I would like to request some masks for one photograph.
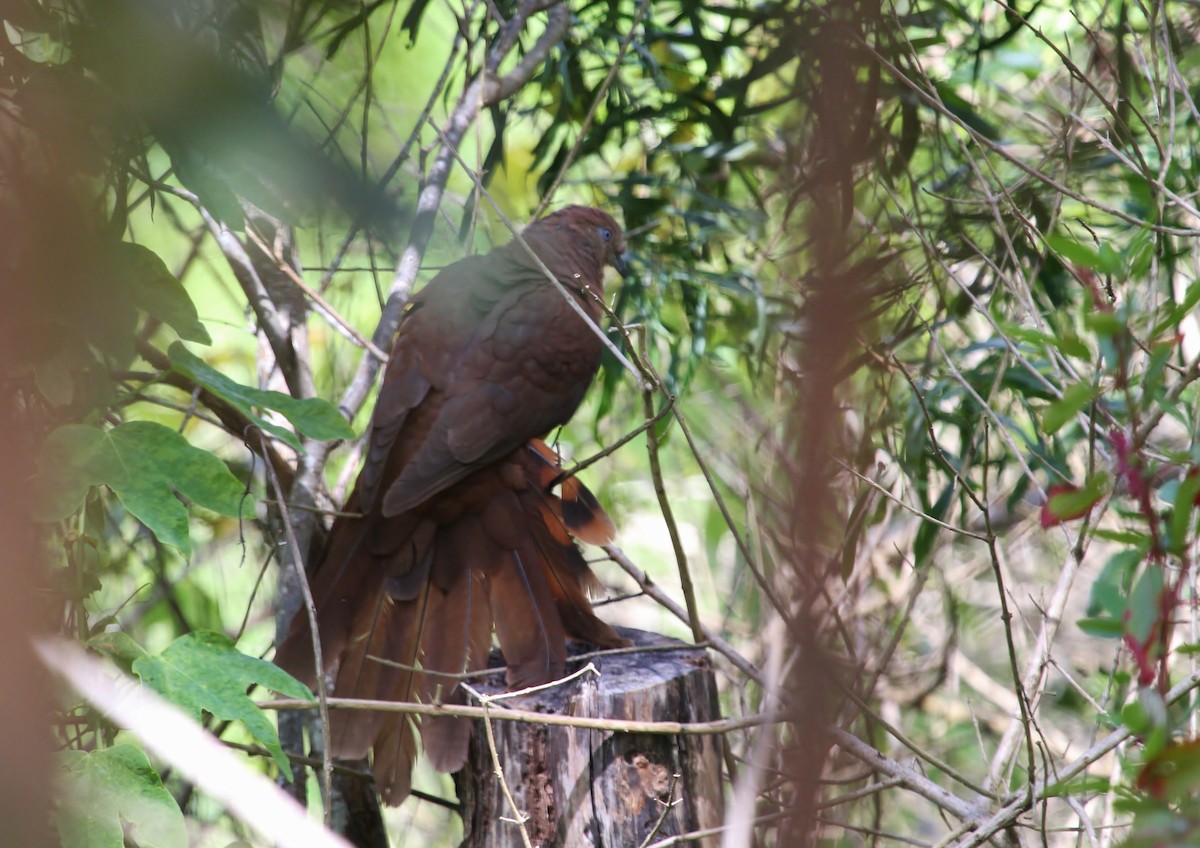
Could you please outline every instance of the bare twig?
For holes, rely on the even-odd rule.
[[[318,627],[316,606],[308,583],[304,565],[305,557],[300,548],[280,482],[268,469],[267,475],[275,493],[282,523],[290,550],[290,555],[283,558],[294,570],[305,605],[305,613],[308,617],[313,650],[319,712],[322,731],[322,757],[323,765],[321,782],[326,822],[331,823],[332,772],[333,768],[330,747],[330,729],[328,695],[326,687],[323,657]],[[265,439],[259,430],[259,439]]]
[[[552,6],[543,36],[526,53],[519,65],[498,81],[496,76],[501,63],[515,45],[531,16],[545,7],[541,0],[525,0],[504,27],[490,49],[483,73],[463,92],[442,131],[445,139],[435,160],[425,177],[425,183],[419,196],[408,244],[403,252],[380,319],[372,336],[373,343],[381,349],[388,349],[415,280],[428,243],[458,146],[481,110],[526,84],[537,66],[566,32],[569,16],[567,8],[559,3]],[[351,418],[365,400],[378,369],[378,360],[368,356],[363,358],[339,405]]]

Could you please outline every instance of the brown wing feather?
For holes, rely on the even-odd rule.
[[[420,504],[477,469],[495,463],[532,438],[566,422],[578,406],[599,363],[602,346],[596,336],[572,310],[557,291],[543,287],[522,286],[500,301],[466,349],[446,383],[442,403],[425,439],[384,494],[384,515],[397,515]],[[520,316],[538,315],[536,322]]]

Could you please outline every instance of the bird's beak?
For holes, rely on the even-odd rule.
[[[612,265],[622,277],[628,277],[630,272],[628,262],[630,255],[627,251],[613,256]]]

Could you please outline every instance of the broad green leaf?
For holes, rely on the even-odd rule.
[[[1064,521],[1082,517],[1087,514],[1094,505],[1102,499],[1109,489],[1110,481],[1108,473],[1099,473],[1088,479],[1082,488],[1077,488],[1071,485],[1050,487],[1048,491],[1048,500],[1043,508],[1042,523],[1044,527],[1054,526]]]
[[[938,81],[935,85],[937,94],[948,111],[957,117],[966,125],[985,137],[997,142],[1000,138],[1000,133],[996,126],[986,119],[966,100],[957,93],[952,86]]]
[[[1133,701],[1122,708],[1121,715],[1122,724],[1126,726],[1131,732],[1139,734],[1149,729],[1150,722],[1144,707],[1139,701]]]
[[[239,384],[208,365],[189,351],[180,343],[174,343],[168,351],[174,369],[234,405],[264,430],[276,436],[296,449],[300,448],[299,440],[288,430],[270,423],[257,414],[256,409],[269,408],[282,414],[301,433],[317,440],[349,439],[354,437],[354,432],[342,414],[327,400],[316,398],[297,399],[280,392],[257,389]]]
[[[1150,334],[1150,338],[1157,338],[1170,329],[1174,327],[1188,315],[1200,302],[1200,280],[1196,280],[1189,285],[1182,300],[1168,312],[1167,316],[1155,326]]]
[[[170,156],[176,174],[182,183],[197,194],[205,207],[233,230],[238,231],[244,227],[244,218],[239,200],[216,165],[207,157],[185,144],[172,143],[168,138],[163,145]]]
[[[1147,227],[1136,232],[1123,252],[1128,276],[1135,278],[1141,278],[1148,272],[1155,252],[1155,234]]]
[[[100,634],[86,641],[88,647],[111,659],[125,671],[131,671],[133,663],[138,659],[149,654],[131,637],[123,631],[114,631]]]
[[[1065,355],[1083,359],[1090,359],[1091,354],[1085,342],[1067,329],[1053,334],[1026,327],[1015,325],[1005,321],[1002,326],[1006,334],[1015,339],[1027,342],[1036,347],[1047,347],[1057,349]]]
[[[1137,702],[1141,709],[1145,725],[1140,732],[1143,736],[1142,743],[1143,754],[1148,758],[1155,758],[1166,749],[1169,740],[1168,736],[1169,718],[1167,706],[1161,694],[1152,686],[1142,685],[1137,690]]]
[[[1048,236],[1047,241],[1052,250],[1061,258],[1075,265],[1108,273],[1117,273],[1120,269],[1120,256],[1113,251],[1093,248],[1079,243],[1069,236],[1056,233]]]
[[[1144,571],[1134,586],[1129,602],[1129,619],[1127,623],[1127,630],[1134,639],[1143,645],[1149,637],[1152,629],[1162,614],[1160,600],[1163,589],[1163,576],[1161,567],[1152,563]]]
[[[1178,485],[1174,500],[1174,504],[1170,519],[1170,550],[1176,553],[1181,552],[1187,542],[1188,532],[1192,525],[1192,517],[1197,498],[1200,494],[1200,474],[1193,474],[1184,478]]]
[[[1078,620],[1076,625],[1085,633],[1096,638],[1109,639],[1121,638],[1124,631],[1123,624],[1119,621],[1113,619],[1092,617]]]
[[[1045,407],[1042,416],[1042,429],[1048,435],[1052,435],[1060,429],[1094,399],[1099,392],[1098,388],[1090,383],[1076,383],[1067,387],[1061,399]]]
[[[1091,359],[1091,352],[1086,343],[1078,336],[1069,332],[1064,332],[1055,336],[1055,343],[1057,347],[1064,355],[1086,360]]]
[[[126,844],[124,833],[127,826],[133,844],[147,848],[187,848],[188,839],[183,815],[174,799],[165,787],[143,751],[132,745],[122,744],[98,751],[68,751],[59,755],[59,807],[55,820],[63,848],[123,848]]]
[[[1084,315],[1084,323],[1087,328],[1102,336],[1116,336],[1124,332],[1126,326],[1123,318],[1114,312],[1104,311],[1092,311]]]
[[[1180,801],[1191,806],[1195,801],[1195,793],[1200,790],[1200,740],[1166,742],[1161,752],[1147,762],[1138,780],[1138,785],[1144,787],[1152,786],[1156,797]]]
[[[1087,609],[1088,616],[1106,615],[1121,628],[1127,606],[1127,600],[1134,573],[1145,556],[1145,551],[1135,548],[1120,551],[1113,555],[1106,563],[1092,586]]]
[[[211,338],[199,317],[195,306],[181,283],[168,269],[160,257],[150,249],[138,244],[120,243],[114,254],[119,272],[124,274],[132,293],[135,305],[173,328],[182,338],[207,345],[211,343]]]
[[[176,491],[200,506],[228,516],[251,515],[252,504],[244,495],[244,487],[217,456],[193,446],[178,432],[154,422],[134,421],[106,430],[84,425],[66,425],[51,433],[44,443],[34,488],[33,515],[44,520],[58,520],[77,510],[90,486],[107,485],[125,507],[163,542],[190,556],[187,509],[175,495]]]
[[[1177,352],[1176,346],[1171,343],[1157,343],[1151,349],[1151,354],[1141,381],[1142,385],[1143,396],[1156,399],[1161,396],[1161,389],[1163,385],[1164,370],[1166,365]]]
[[[239,720],[259,742],[270,751],[280,770],[291,780],[292,776],[290,765],[282,750],[275,727],[257,705],[245,693],[252,684],[259,684],[289,697],[312,700],[313,696],[307,688],[272,663],[245,655],[236,649],[232,640],[222,634],[206,631],[197,631],[178,638],[157,657],[144,656],[133,663],[133,671],[148,685],[199,720],[202,712],[208,712],[220,720]]]

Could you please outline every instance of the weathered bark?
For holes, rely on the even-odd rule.
[[[723,810],[720,736],[631,734],[493,720],[492,725],[504,778],[520,810],[529,817],[526,825],[532,844],[546,848],[614,848],[641,845],[653,831],[652,841],[721,824]],[[588,676],[548,691],[504,702],[513,708],[619,720],[697,722],[715,720],[719,713],[714,675],[705,651],[665,637],[636,630],[619,631],[636,644],[656,649],[592,658],[601,676]],[[461,848],[505,848],[522,845],[520,833],[497,778],[483,722],[476,721],[468,763],[458,780],[464,816],[465,836]],[[494,675],[478,687],[487,694],[503,692],[503,675]],[[712,837],[693,843],[702,847],[717,844]]]

